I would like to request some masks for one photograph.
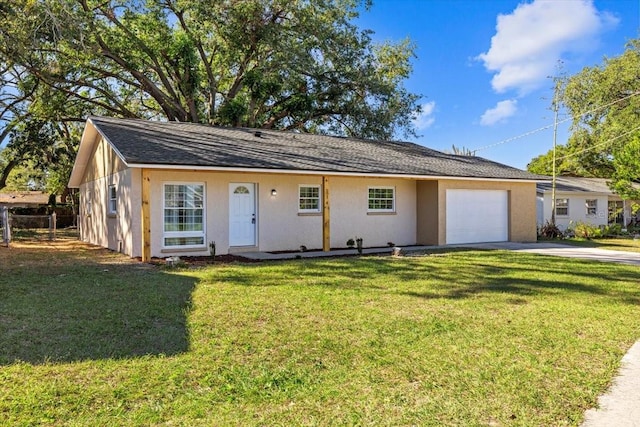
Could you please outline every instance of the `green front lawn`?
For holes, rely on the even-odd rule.
[[[183,425],[187,426],[238,425],[496,425],[580,425],[584,410],[595,405],[597,396],[607,387],[628,347],[640,337],[640,293],[638,267],[497,251],[460,251],[405,258],[375,257],[304,260],[275,263],[218,265],[200,269],[168,270],[133,263],[116,254],[79,245],[50,246],[47,250],[30,245],[21,250],[0,248],[0,425]]]
[[[632,237],[622,237],[618,238],[607,238],[589,239],[577,238],[565,239],[558,241],[560,243],[569,244],[574,246],[598,248],[619,251],[640,252],[640,239]]]

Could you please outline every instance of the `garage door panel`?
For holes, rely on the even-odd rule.
[[[447,190],[446,195],[446,244],[508,241],[508,192],[501,190]]]

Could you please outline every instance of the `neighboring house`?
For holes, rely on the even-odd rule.
[[[490,241],[536,241],[535,195],[537,175],[477,157],[450,155],[411,143],[364,140],[268,130],[214,127],[200,124],[91,117],[87,121],[68,186],[80,189],[80,239],[144,259],[177,255],[208,255],[210,243],[215,242],[218,254],[248,251],[297,250],[303,245],[310,249],[345,247],[348,239],[361,237],[365,246],[408,245],[438,245]]]
[[[37,208],[47,206],[49,202],[49,193],[38,191],[12,191],[10,192],[6,192],[0,193],[0,206],[6,206],[10,208]]]
[[[619,196],[611,191],[607,184],[607,180],[603,178],[556,177],[556,225],[563,230],[568,229],[571,223],[583,222],[598,226],[603,226],[613,223],[617,223],[624,226],[636,220],[632,212],[632,202],[622,200]],[[541,225],[551,220],[552,206],[552,181],[537,183],[537,224]]]

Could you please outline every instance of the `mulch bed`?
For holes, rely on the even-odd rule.
[[[238,263],[253,263],[262,262],[260,260],[251,259],[236,255],[228,255],[216,255],[215,259],[213,259],[209,256],[180,256],[180,261],[190,266],[203,266],[217,264],[224,264],[237,262]],[[152,258],[150,262],[151,264],[160,265],[166,265],[167,263],[166,259],[162,258]]]

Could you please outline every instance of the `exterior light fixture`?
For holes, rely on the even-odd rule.
[[[277,196],[277,191],[276,189],[272,189],[271,192],[271,196],[275,196],[273,197]]]

